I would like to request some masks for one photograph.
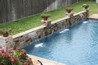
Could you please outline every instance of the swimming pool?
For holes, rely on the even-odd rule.
[[[98,65],[98,20],[88,20],[84,21],[80,21],[79,23],[75,24],[69,28],[66,28],[54,33],[55,34],[52,34],[46,37],[40,39],[34,42],[30,45],[25,47],[24,49],[26,50],[28,54],[30,54],[44,58],[51,60],[57,61],[58,62],[65,63],[67,65]]]

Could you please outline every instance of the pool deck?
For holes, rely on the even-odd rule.
[[[36,65],[40,65],[40,63],[36,60],[40,60],[43,64],[44,65],[65,65],[65,64],[53,61],[46,59],[35,56],[31,55],[28,54],[29,57],[32,58],[33,64]]]
[[[89,17],[90,18],[98,19],[98,14],[94,14]]]

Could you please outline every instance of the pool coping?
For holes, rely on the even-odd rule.
[[[27,54],[32,60],[34,65],[39,65],[41,64],[37,61],[40,60],[41,61],[43,65],[67,65],[65,64],[51,60],[46,59],[36,56],[28,54]]]
[[[89,16],[89,19],[98,19],[98,14],[91,14],[93,15]]]

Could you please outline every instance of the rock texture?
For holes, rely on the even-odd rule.
[[[11,36],[5,37],[0,36],[0,49],[5,49],[3,50],[7,51],[14,48],[15,44],[14,46],[13,38]]]

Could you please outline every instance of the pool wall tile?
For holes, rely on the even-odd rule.
[[[65,17],[55,21],[51,23],[51,25],[47,27],[43,25],[40,26],[26,31],[15,35],[14,34],[13,39],[15,43],[14,49],[15,48],[16,49],[17,48],[21,48],[32,43],[34,41],[38,39],[53,33],[63,28],[65,28],[78,22],[82,20],[84,20],[88,18],[88,13],[84,11],[80,12],[76,14],[74,14],[74,16],[70,18],[69,17]]]

